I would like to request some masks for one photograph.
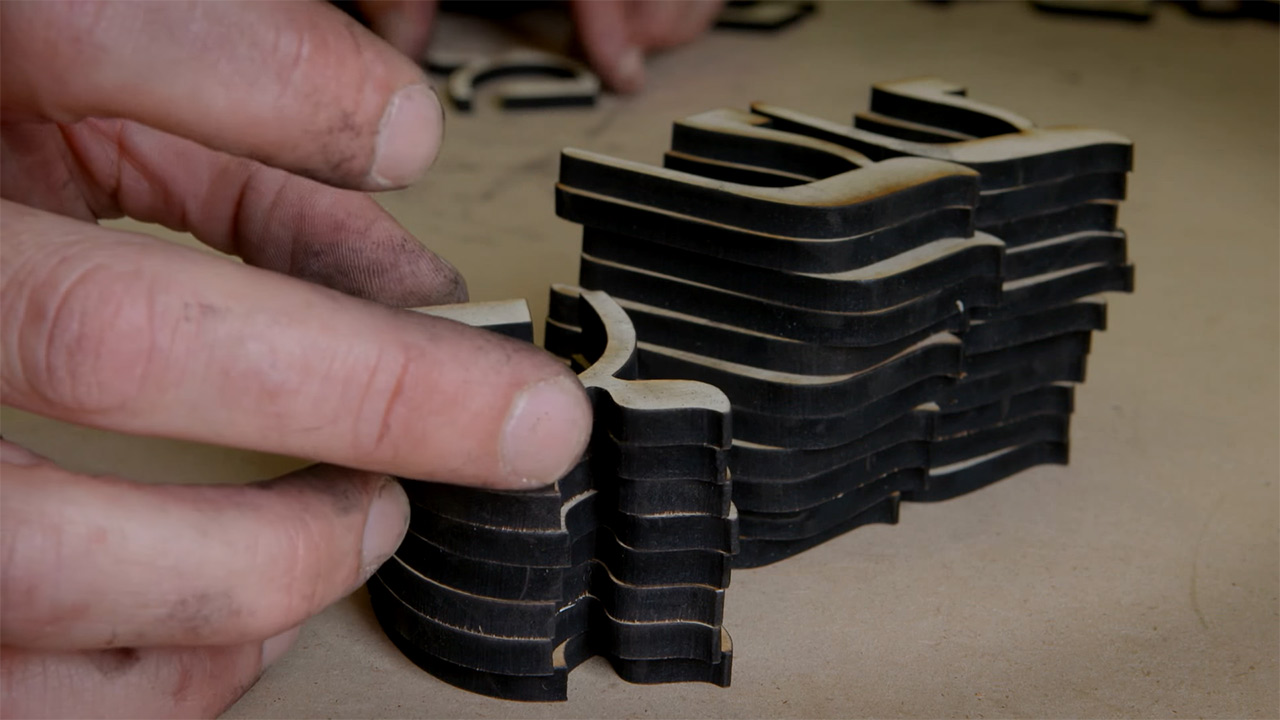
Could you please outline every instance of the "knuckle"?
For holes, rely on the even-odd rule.
[[[397,349],[382,349],[377,356],[362,388],[352,419],[354,423],[351,434],[352,450],[359,458],[377,458],[385,461],[399,456],[402,433],[398,432],[398,427],[404,414],[412,371],[408,352]]]
[[[111,412],[131,404],[142,392],[145,380],[151,376],[155,358],[162,354],[164,336],[159,332],[156,296],[144,278],[133,268],[88,253],[82,258],[68,257],[66,252],[47,259],[43,267],[34,267],[19,280],[21,300],[16,317],[8,318],[17,376],[43,406],[75,412]]]
[[[308,124],[309,132],[296,135],[299,141],[305,136],[311,153],[323,159],[323,164],[309,170],[324,177],[349,181],[365,177],[373,160],[374,140],[392,86],[385,63],[362,37],[364,31],[323,17],[275,28],[269,53],[270,83],[285,101],[299,107],[322,108],[319,112],[311,112],[301,120]],[[340,97],[334,95],[334,88],[356,89]]]

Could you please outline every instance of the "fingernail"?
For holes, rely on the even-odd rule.
[[[433,162],[439,149],[443,126],[443,110],[437,96],[427,85],[419,84],[403,88],[393,97],[384,113],[380,126],[374,163],[369,176],[371,182],[380,188],[403,187],[415,181]]]
[[[273,664],[289,650],[296,640],[302,629],[300,625],[264,641],[262,645],[262,664],[263,669]]]
[[[368,579],[398,548],[407,531],[409,520],[409,502],[405,492],[398,482],[390,479],[382,485],[371,505],[364,529],[362,541],[360,584]]]
[[[616,70],[618,81],[618,90],[624,92],[633,92],[640,89],[644,81],[644,59],[643,52],[637,47],[630,47],[620,58]]]
[[[503,432],[501,454],[504,469],[509,480],[516,486],[539,486],[551,483],[562,477],[577,460],[585,447],[591,428],[593,411],[577,378],[560,377],[555,379],[542,381],[524,389],[514,402]]]

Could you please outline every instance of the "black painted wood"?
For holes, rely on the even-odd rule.
[[[738,263],[592,228],[586,228],[583,237],[583,253],[594,258],[682,279],[795,307],[835,312],[868,312],[886,309],[936,293],[975,277],[995,279],[1000,277],[1005,245],[993,237],[983,234],[970,238],[942,239],[861,268],[840,273],[793,273]]]
[[[971,311],[971,318],[982,320],[1008,319],[1036,311],[1061,306],[1079,299],[1107,292],[1132,292],[1134,288],[1134,269],[1132,265],[1093,264],[1015,280],[1005,283],[1003,287],[1003,302],[995,306],[974,306]]]
[[[744,407],[735,410],[735,437],[757,444],[808,450],[830,449],[846,445],[913,412],[918,406],[944,398],[951,398],[950,403],[956,410],[994,401],[990,388],[961,385],[961,392],[956,391],[957,381],[950,377],[933,376],[841,414],[825,416],[794,417],[763,413]],[[1056,374],[1047,372],[1027,378],[1028,388],[1065,378],[1052,377],[1043,381],[1040,376]],[[1000,387],[1018,387],[1016,377],[991,382]]]
[[[1106,304],[1102,300],[1086,298],[1077,301],[1003,319],[974,322],[962,336],[966,353],[977,354],[1024,344],[1049,337],[1072,332],[1102,330],[1106,328]]]
[[[580,463],[554,486],[526,492],[483,491],[430,483],[410,483],[411,531],[396,556],[369,581],[376,612],[388,633],[423,668],[459,686],[504,697],[535,699],[563,698],[567,672],[588,654],[604,654],[622,670],[645,681],[699,679],[726,685],[730,665],[722,628],[724,593],[739,535],[726,459],[731,436],[728,399],[717,389],[698,382],[637,380],[637,346],[631,324],[622,310],[601,292],[575,291],[577,328],[571,349],[597,417],[590,450]],[[462,308],[428,311],[463,322],[509,326],[510,313]]]
[[[1081,232],[1050,239],[1016,248],[1007,252],[1004,258],[1004,276],[1006,280],[1015,280],[1093,264],[1122,265],[1127,264],[1127,237],[1123,231],[1107,232]]]
[[[933,438],[935,418],[942,416],[935,412],[912,412],[904,414],[884,425],[845,444],[822,449],[804,449],[791,446],[767,446],[736,439],[730,453],[730,462],[734,472],[735,484],[742,481],[759,483],[803,481],[841,467],[901,443],[906,444]]]
[[[963,165],[980,172],[980,187],[985,191],[1031,185],[1068,177],[1098,173],[1123,173],[1132,169],[1132,143],[1121,135],[1106,131],[1081,128],[1033,128],[1016,133],[975,140],[950,143],[917,142],[871,132],[764,103],[753,103],[750,110],[771,119],[766,127],[806,135],[843,146],[877,161],[907,156],[934,159]]]
[[[1016,394],[1003,397],[991,403],[952,413],[932,413],[934,437],[949,437],[1038,415],[1070,415],[1074,409],[1074,388],[1066,384],[1052,384],[1038,387]]]
[[[964,86],[938,78],[927,77],[872,84],[870,98],[871,112],[925,126],[941,128],[976,138],[984,138],[1032,130],[1035,124],[1026,118],[999,107],[970,99]]]
[[[773,540],[757,538],[744,539],[741,550],[735,558],[736,566],[742,568],[752,568],[765,566],[788,558],[810,549],[859,527],[870,524],[898,524],[900,495],[895,493],[883,501],[817,534],[797,540]]]
[[[766,371],[642,343],[641,369],[653,377],[686,377],[716,385],[729,397],[735,411],[746,409],[777,416],[808,417],[844,414],[934,376],[959,377],[974,360],[964,358],[962,341],[951,334],[939,334],[926,339],[875,367],[855,374],[832,376],[807,376]]]
[[[651,306],[614,298],[633,321],[638,336],[653,345],[685,351],[711,358],[732,361],[750,357],[752,367],[802,375],[836,375],[854,373],[872,368],[899,354],[928,337],[941,333],[964,334],[969,328],[967,313],[956,312],[938,323],[908,334],[883,345],[856,347],[817,345],[765,334]],[[550,296],[546,341],[547,350],[563,356],[573,355],[578,342],[577,295],[567,286],[553,284]]]
[[[1069,450],[1067,444],[1054,442],[1041,442],[998,452],[989,457],[978,458],[953,466],[935,469],[930,472],[922,489],[903,492],[903,499],[913,502],[938,502],[969,493],[1037,465],[1053,464],[1066,465],[1069,458]]]
[[[932,444],[925,441],[899,443],[820,474],[788,480],[735,480],[734,502],[741,514],[740,522],[749,524],[755,513],[796,513],[811,509],[843,496],[878,492],[872,486],[890,475],[906,469],[927,469],[930,465]],[[750,532],[744,523],[743,534]]]
[[[894,343],[906,335],[936,326],[963,312],[966,307],[993,306],[1000,302],[1002,285],[989,277],[973,277],[940,291],[887,309],[862,313],[843,313],[805,309],[717,289],[583,255],[579,266],[583,284],[608,288],[611,295],[676,313],[695,314],[712,321],[736,326],[751,331],[808,343],[845,347],[872,347]]]

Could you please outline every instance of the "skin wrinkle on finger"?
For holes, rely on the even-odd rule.
[[[0,569],[4,643],[32,648],[65,649],[221,644],[263,639],[295,626],[363,582],[362,542],[368,508],[387,481],[385,476],[322,466],[299,471],[266,485],[241,487],[143,486],[120,480],[79,475],[54,467],[26,468],[6,465],[0,537],[6,562]]]
[[[74,409],[87,416],[115,412],[128,407],[147,383],[161,393],[170,387],[162,373],[153,372],[157,353],[169,350],[158,346],[165,342],[118,343],[117,334],[173,340],[173,333],[157,333],[157,319],[146,288],[137,285],[145,280],[133,268],[93,256],[94,245],[77,238],[63,238],[62,242],[39,253],[19,253],[17,266],[10,265],[14,256],[7,258],[2,289],[4,326],[3,371],[0,380],[8,404],[19,404],[28,390],[37,394],[37,403]],[[12,244],[39,242],[12,226],[13,209],[0,222]],[[89,374],[79,371],[85,365],[98,366],[101,372]],[[135,290],[127,296],[116,291],[121,285]],[[176,346],[169,360],[182,363]],[[110,326],[99,322],[110,317]]]

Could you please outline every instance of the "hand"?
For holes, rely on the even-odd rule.
[[[577,35],[590,64],[608,86],[618,92],[631,93],[641,89],[645,81],[644,57],[653,52],[688,43],[698,38],[712,26],[722,7],[720,0],[572,0],[571,8]]]
[[[317,3],[0,3],[0,386],[5,404],[83,425],[309,457],[325,463],[267,483],[223,487],[151,486],[72,473],[11,443],[0,443],[0,716],[213,716],[235,700],[288,645],[305,619],[360,585],[397,546],[408,522],[406,496],[390,475],[513,489],[554,481],[579,456],[589,433],[590,409],[576,377],[538,349],[445,321],[390,308],[462,300],[466,289],[455,269],[423,247],[362,191],[404,186],[425,170],[436,154],[443,120],[438,102],[416,65],[329,6]],[[121,214],[190,232],[213,247],[242,257],[245,264],[95,224]]]
[[[644,59],[649,53],[694,41],[712,26],[723,5],[722,0],[571,0],[570,6],[579,42],[592,68],[610,88],[618,92],[631,93],[640,90],[644,83]],[[428,44],[436,11],[436,0],[359,0],[358,7],[375,32],[411,58],[421,58]]]

